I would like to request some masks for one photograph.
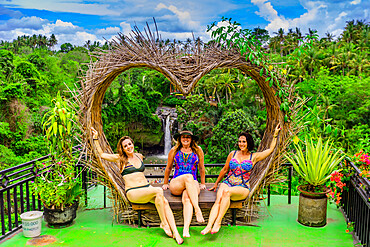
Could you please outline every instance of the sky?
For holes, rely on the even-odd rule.
[[[184,40],[188,38],[199,37],[205,41],[210,40],[210,35],[207,31],[207,26],[214,22],[220,22],[222,16],[229,18],[240,23],[243,28],[252,29],[256,27],[265,28],[273,37],[278,29],[282,28],[287,32],[289,28],[299,27],[304,35],[308,32],[308,28],[317,30],[320,37],[324,37],[325,33],[330,31],[337,39],[348,21],[353,20],[369,21],[370,1],[366,0],[263,0],[164,0],[104,0],[98,1],[92,0],[88,1],[80,0],[0,0],[0,40],[11,41],[22,35],[42,34],[48,37],[52,34],[56,36],[59,46],[64,43],[69,43],[80,46],[84,45],[87,40],[103,42],[113,39],[119,32],[128,35],[135,25],[142,31],[147,24],[153,29],[153,18],[155,18],[159,33],[163,39],[171,39]]]

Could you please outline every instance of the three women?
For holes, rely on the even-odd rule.
[[[182,244],[183,240],[177,230],[172,211],[167,200],[163,195],[163,191],[169,188],[172,194],[177,195],[182,195],[184,223],[183,237],[190,237],[189,229],[194,207],[197,222],[204,222],[203,216],[200,208],[198,204],[198,196],[201,189],[206,189],[205,180],[204,154],[202,150],[196,143],[198,138],[189,131],[182,131],[174,136],[178,143],[171,150],[169,154],[164,180],[163,189],[150,186],[144,175],[144,166],[142,160],[142,155],[134,152],[134,147],[132,139],[126,136],[121,138],[117,146],[118,154],[112,154],[104,153],[97,140],[98,134],[96,130],[92,128],[93,137],[94,143],[101,158],[118,163],[125,183],[127,199],[134,203],[144,203],[151,202],[155,204],[161,220],[161,226],[168,236],[175,238],[178,244]],[[250,152],[254,149],[254,142],[252,136],[247,133],[240,133],[238,140],[238,144],[239,150],[233,151],[228,155],[225,166],[222,169],[214,185],[210,190],[216,191],[218,185],[224,176],[228,173],[226,179],[221,183],[217,192],[216,200],[210,212],[208,224],[201,232],[204,235],[210,232],[213,234],[218,232],[221,226],[221,222],[223,217],[230,205],[230,200],[242,200],[246,199],[250,191],[250,187],[249,183],[251,170],[254,164],[268,157],[273,151],[276,145],[276,139],[280,129],[280,123],[275,128],[274,136],[269,149],[259,152],[254,153]],[[174,164],[175,168],[174,175],[169,185],[169,176]],[[200,173],[201,181],[200,186],[197,180],[197,176],[198,168]]]

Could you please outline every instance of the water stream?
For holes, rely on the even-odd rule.
[[[164,155],[167,156],[171,148],[171,140],[170,123],[170,115],[168,115],[165,120],[164,133]]]

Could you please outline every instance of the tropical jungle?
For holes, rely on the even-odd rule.
[[[102,116],[105,134],[113,148],[122,135],[132,135],[137,150],[146,154],[147,150],[163,150],[163,134],[161,121],[155,113],[158,107],[176,107],[178,127],[190,129],[201,137],[199,141],[205,153],[205,163],[223,163],[228,153],[236,147],[236,140],[241,128],[251,132],[258,144],[262,137],[266,126],[265,103],[262,92],[256,82],[238,70],[232,69],[214,70],[202,78],[190,95],[184,96],[159,72],[144,68],[135,68],[124,72],[113,81],[105,95],[102,107]],[[319,37],[316,30],[289,29],[287,33],[281,28],[272,37],[265,29],[257,28],[248,31],[248,35],[258,42],[272,66],[279,66],[284,77],[295,87],[300,98],[306,102],[299,114],[304,124],[302,129],[295,138],[296,143],[306,138],[330,140],[334,148],[343,150],[349,158],[355,159],[370,152],[370,76],[369,48],[370,28],[369,23],[359,20],[349,20],[342,33],[336,37],[329,33],[323,37]],[[87,68],[87,64],[94,59],[93,52],[109,50],[111,44],[87,41],[84,46],[75,46],[69,43],[62,44],[57,48],[58,40],[53,36],[35,35],[31,36],[21,36],[11,42],[0,40],[0,170],[49,154],[50,150],[47,147],[42,125],[44,116],[53,106],[53,99],[60,95],[66,99],[71,98],[70,91],[80,87],[79,79]],[[204,41],[188,39],[184,41],[176,40],[163,40],[165,44],[181,47],[185,50],[195,42],[207,45]],[[364,161],[363,169],[364,175],[369,174],[369,165]]]

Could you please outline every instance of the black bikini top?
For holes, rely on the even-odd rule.
[[[124,169],[121,174],[122,176],[133,173],[138,172],[144,172],[145,168],[143,161],[136,155],[141,161],[141,166],[139,168],[135,168],[132,164],[128,163]]]

